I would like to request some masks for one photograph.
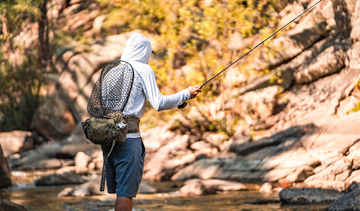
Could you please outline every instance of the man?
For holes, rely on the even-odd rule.
[[[175,94],[166,96],[161,94],[156,82],[155,74],[152,68],[147,64],[152,52],[152,47],[148,39],[139,33],[134,33],[128,40],[121,59],[131,64],[135,72],[133,86],[128,102],[123,112],[127,116],[136,117],[140,119],[143,113],[145,107],[146,99],[148,99],[152,106],[158,111],[170,109],[175,107],[181,104],[185,101],[195,97],[201,91],[200,86],[192,86]],[[116,193],[116,197],[115,211],[125,211],[132,210],[132,198],[136,196],[142,176],[144,163],[145,152],[145,148],[141,138],[140,132],[135,133],[128,133],[127,138],[124,145],[115,145],[114,149],[109,157],[106,176],[108,193]]]

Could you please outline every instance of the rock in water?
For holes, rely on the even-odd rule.
[[[3,211],[27,211],[27,210],[24,206],[16,204],[10,201],[4,200],[0,200],[0,210]]]
[[[341,197],[329,205],[327,209],[330,211],[349,211],[347,210],[355,211],[360,210],[360,188],[358,188]]]
[[[145,182],[141,182],[139,188],[138,192],[142,194],[149,194],[156,193],[157,191],[157,189],[151,186],[147,183]]]
[[[107,194],[107,189],[105,185],[105,189],[102,193],[99,189],[100,185],[100,177],[98,176],[95,177],[90,179],[90,180],[83,184],[74,186],[75,187],[68,187],[61,191],[58,195],[58,197],[73,196],[80,197],[96,195],[102,195]]]
[[[78,175],[73,172],[67,172],[69,173],[59,174],[55,174],[49,175],[42,177],[34,182],[36,186],[45,186],[62,185],[77,184],[81,184],[87,182],[82,177]]]
[[[291,188],[287,189],[283,189],[279,194],[280,199],[283,204],[293,204],[291,205],[300,204],[312,204],[329,203],[333,202],[343,196],[344,194],[336,190],[331,189],[311,188]]]
[[[264,183],[261,187],[259,191],[261,193],[272,193],[273,191],[272,186],[269,182],[265,182],[267,183]]]
[[[185,196],[206,195],[214,194],[218,192],[219,191],[232,191],[247,190],[246,186],[241,183],[230,181],[214,179],[192,179],[185,182],[183,187],[180,190],[180,195]]]

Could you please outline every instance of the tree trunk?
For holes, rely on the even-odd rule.
[[[48,0],[44,0],[40,5],[41,16],[38,22],[39,26],[39,67],[42,72],[45,72],[48,65],[49,57],[49,28],[47,16],[47,7],[46,7]]]
[[[39,34],[38,38],[39,40],[38,67],[40,71],[40,76],[38,88],[36,96],[35,105],[36,108],[39,103],[39,93],[44,77],[43,77],[45,72],[47,72],[47,68],[49,67],[50,56],[49,45],[49,25],[47,17],[47,6],[48,0],[43,0],[43,1],[39,6],[39,8],[41,12],[41,16],[39,20],[38,19],[39,30]]]
[[[6,40],[8,34],[7,27],[6,15],[7,14],[3,13],[2,18],[2,33],[5,37]]]
[[[11,186],[12,182],[11,183],[10,170],[8,164],[5,157],[4,156],[3,151],[1,145],[0,146],[0,189],[2,188],[6,188]]]
[[[1,19],[2,21],[2,34],[4,35],[5,41],[3,46],[4,46],[3,48],[5,53],[7,52],[9,48],[9,44],[8,39],[7,41],[8,35],[7,24],[6,13],[4,12]]]

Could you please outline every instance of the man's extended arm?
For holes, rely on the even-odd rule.
[[[150,102],[153,107],[158,111],[170,109],[175,107],[181,104],[185,101],[195,97],[200,91],[201,93],[200,86],[190,86],[190,87],[175,94],[171,95],[162,95],[160,91],[156,82],[156,79],[155,74],[151,67],[149,65],[149,69],[147,69],[141,73],[145,95]]]

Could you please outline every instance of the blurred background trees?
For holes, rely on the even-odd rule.
[[[0,47],[0,131],[6,131],[18,129],[28,130],[31,119],[40,99],[40,90],[43,80],[43,75],[49,59],[48,42],[48,35],[46,17],[46,6],[47,0],[5,0],[0,2],[0,10],[2,17],[1,22]],[[16,41],[24,30],[34,30],[30,24],[39,22],[38,32],[34,35],[40,38],[33,43],[20,43]]]
[[[101,32],[97,37],[86,35],[84,27],[72,28],[65,30],[57,19],[49,20],[47,15],[48,11],[48,0],[4,0],[0,4],[2,31],[0,38],[0,131],[6,131],[18,129],[29,130],[29,125],[33,114],[41,99],[41,91],[46,79],[46,75],[52,71],[50,57],[57,48],[75,41],[84,45],[92,42],[94,38],[99,38],[139,29],[146,33],[156,41],[154,48],[157,54],[151,59],[150,64],[156,73],[159,86],[164,94],[170,94],[185,88],[190,85],[201,84],[228,65],[238,57],[254,46],[254,34],[259,41],[277,29],[278,14],[286,5],[288,1],[272,0],[231,0],[181,0],[173,1],[151,0],[138,1],[132,0],[85,0],[81,7],[88,6],[95,2],[100,9],[100,13],[95,15],[105,17]],[[199,96],[198,103],[204,104],[206,99],[212,99],[220,94],[223,88],[220,84],[222,76],[203,88],[203,94]],[[19,43],[16,39],[26,30],[33,30],[36,34],[36,39],[29,43]],[[261,74],[243,66],[235,66],[236,71],[246,75]],[[169,111],[161,114],[163,117],[173,112]],[[56,1],[68,5],[70,1]]]

